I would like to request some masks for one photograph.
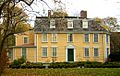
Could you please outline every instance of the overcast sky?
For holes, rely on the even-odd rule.
[[[104,18],[109,16],[111,17],[115,17],[119,19],[120,21],[120,0],[61,0],[65,5],[62,6],[66,9],[66,10],[70,16],[79,15],[80,11],[82,10],[86,10],[88,14],[88,17],[91,18],[97,17],[102,18]],[[47,9],[48,11],[51,7],[53,9],[55,5],[53,2],[53,0],[44,0],[47,4],[47,5],[43,2],[38,2],[34,4],[31,6],[34,10],[35,11],[40,12],[40,13],[39,17],[41,15],[45,16],[43,15],[47,15]]]

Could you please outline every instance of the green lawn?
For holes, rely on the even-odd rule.
[[[120,76],[120,68],[71,68],[67,69],[7,69],[3,75],[1,76]]]

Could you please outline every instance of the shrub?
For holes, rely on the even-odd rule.
[[[22,64],[26,63],[26,59],[23,57],[20,58],[16,60],[14,60],[10,66],[12,68],[20,68]]]

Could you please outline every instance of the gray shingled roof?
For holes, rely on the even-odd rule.
[[[54,32],[63,33],[73,32],[76,33],[89,32],[89,33],[92,32],[90,33],[95,32],[101,33],[99,32],[103,33],[108,31],[106,30],[101,26],[94,21],[94,20],[89,18],[89,19],[87,17],[88,22],[89,20],[88,24],[88,29],[86,29],[82,28],[82,18],[73,17],[69,17],[61,18],[62,17],[57,18],[59,17],[55,18],[41,17],[37,17],[35,23],[34,29],[35,33],[42,33],[43,32],[50,33]],[[68,29],[67,26],[67,19],[73,19],[73,29]],[[55,19],[55,26],[56,28],[55,29],[51,29],[50,26],[50,19]]]

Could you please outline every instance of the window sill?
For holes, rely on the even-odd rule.
[[[48,43],[48,41],[42,41],[42,43]]]
[[[57,43],[57,41],[53,41],[50,43]]]
[[[57,56],[52,56],[52,58],[57,58]]]
[[[84,56],[84,58],[90,58],[90,56]]]
[[[73,41],[69,42],[66,43],[73,43]]]
[[[47,57],[41,56],[43,57],[41,58],[49,58]]]
[[[93,42],[94,44],[98,44],[100,42]]]
[[[99,56],[94,56],[94,58],[99,58]]]

